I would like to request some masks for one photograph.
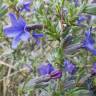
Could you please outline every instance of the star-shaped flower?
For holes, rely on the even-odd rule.
[[[11,22],[11,26],[8,26],[4,27],[4,32],[5,36],[10,37],[8,38],[13,38],[12,44],[12,48],[16,49],[19,44],[19,43],[22,39],[22,41],[27,41],[29,39],[30,35],[30,34],[26,29],[26,23],[22,17],[21,16],[17,19],[15,14],[13,13],[11,13],[9,14]]]
[[[65,60],[64,63],[64,67],[65,71],[69,73],[70,74],[74,74],[75,73],[77,69],[75,64],[72,64],[69,60]]]
[[[96,55],[96,49],[94,47],[95,42],[94,39],[93,39],[91,34],[92,28],[89,29],[89,30],[85,32],[85,38],[82,43],[82,48],[84,48],[91,52],[93,55]]]

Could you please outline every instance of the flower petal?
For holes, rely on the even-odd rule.
[[[40,40],[39,39],[35,39],[36,44],[39,45],[40,44]]]
[[[20,37],[22,41],[27,41],[30,37],[30,33],[29,32],[25,32],[20,36],[22,37]]]
[[[65,71],[66,71],[70,74],[74,74],[77,70],[76,66],[69,61],[70,60],[65,60],[64,63],[64,67]]]
[[[3,32],[4,30],[4,34],[8,37],[14,37],[18,35],[22,32],[22,28],[20,27],[4,27]]]
[[[86,38],[85,36],[85,40],[91,43],[92,44],[93,44],[95,43],[94,39],[93,39],[90,31],[87,31],[85,34]]]
[[[9,13],[10,18],[12,25],[16,25],[17,23],[16,15],[12,13]]]
[[[26,11],[30,11],[30,2],[25,2],[24,4],[24,8]]]
[[[33,36],[35,40],[37,45],[41,44],[40,43],[39,37],[40,38],[44,37],[44,34],[43,33],[39,33],[33,32],[32,35]]]
[[[25,21],[22,17],[21,15],[18,19],[18,23],[20,27],[21,26],[23,29],[26,25],[26,22]]]
[[[12,48],[15,49],[16,49],[20,42],[20,35],[16,37],[15,37],[12,42]]]
[[[96,57],[96,49],[95,49],[91,51],[93,55],[95,55]]]
[[[91,28],[88,28],[90,29],[85,32],[85,38],[82,43],[82,48],[84,48],[91,52],[93,55],[96,55],[96,50],[94,46],[95,41],[92,37],[91,33],[92,29],[92,26]]]
[[[54,72],[54,68],[51,64],[43,65],[45,64],[41,65],[40,66],[38,69],[39,74],[42,75],[50,74],[53,70]]]
[[[44,34],[43,33],[39,33],[33,32],[32,35],[34,38],[40,38],[44,37]]]
[[[76,7],[79,6],[79,1],[78,0],[74,0],[75,5]]]

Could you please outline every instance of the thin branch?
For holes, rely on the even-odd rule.
[[[4,62],[0,60],[0,65],[5,65],[5,66],[13,69],[17,69],[15,67]]]
[[[3,79],[0,79],[0,82],[4,80],[5,79],[11,78],[13,76],[19,73],[23,74],[21,73],[24,71],[26,71],[26,68],[24,68],[20,69],[20,70],[10,74],[10,75],[3,77]]]

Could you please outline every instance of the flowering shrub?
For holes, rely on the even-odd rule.
[[[95,0],[92,1],[88,0],[0,0],[0,23],[1,21],[0,28],[0,96],[81,96],[79,95],[86,96],[96,96],[96,44],[95,40],[96,34],[96,5]]]

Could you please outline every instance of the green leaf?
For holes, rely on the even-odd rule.
[[[1,6],[0,9],[0,18],[6,14],[8,10],[8,9],[6,5],[5,6]]]
[[[59,32],[57,32],[56,28],[52,23],[52,21],[46,18],[45,22],[44,20],[45,25],[49,28],[47,28],[48,30],[49,31],[45,33],[49,35],[55,40],[58,40],[59,38]]]
[[[82,96],[89,96],[89,91],[85,89],[81,89],[81,88],[76,87],[72,89],[67,91],[67,96],[81,96],[82,93]]]
[[[83,13],[87,13],[92,15],[96,15],[96,4],[91,4],[89,5],[90,4],[86,5],[83,11]]]
[[[14,5],[18,3],[19,0],[10,0],[10,2],[14,4]]]
[[[48,61],[52,60],[50,61],[55,63],[53,64],[61,64],[64,58],[63,59],[64,55],[63,57],[64,54],[62,49],[57,47],[58,48],[53,49],[52,53],[49,59],[51,59]]]

